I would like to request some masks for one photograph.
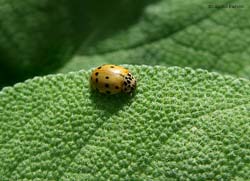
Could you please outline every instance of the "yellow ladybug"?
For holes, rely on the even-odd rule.
[[[111,94],[115,94],[121,92],[122,92],[130,94],[136,87],[136,80],[129,71],[129,70],[121,66],[119,66],[111,64],[105,64],[101,66],[92,71],[92,73],[90,79],[91,87],[95,90],[99,91],[101,93]]]

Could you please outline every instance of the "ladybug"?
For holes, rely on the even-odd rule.
[[[129,70],[121,66],[119,66],[111,64],[105,64],[93,70],[91,74],[90,81],[91,87],[95,90],[99,91],[100,93],[113,94],[119,93],[122,92],[129,94],[131,94],[136,87],[136,80],[129,71]]]

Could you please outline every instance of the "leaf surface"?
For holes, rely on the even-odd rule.
[[[209,0],[178,1],[161,0],[154,3],[147,5],[143,10],[142,14],[136,22],[127,28],[112,34],[99,41],[91,41],[83,43],[72,59],[63,67],[58,72],[67,72],[84,68],[90,68],[105,63],[112,63],[121,64],[125,63],[132,64],[141,64],[156,65],[175,66],[199,68],[231,75],[249,78],[250,66],[250,50],[249,46],[250,42],[250,21],[248,21],[250,14],[249,8],[250,2],[245,0],[212,2]],[[209,5],[234,5],[242,6],[242,8],[209,8]],[[103,34],[102,29],[98,29],[99,34]],[[94,32],[93,37],[97,36],[98,33]],[[107,27],[112,25],[108,24]]]
[[[248,20],[250,15],[250,2],[245,0],[225,0],[216,2],[209,0],[196,0],[188,1],[178,0],[174,1],[168,0],[111,0],[107,1],[90,0],[82,1],[78,0],[70,1],[62,0],[55,2],[44,0],[36,1],[28,0],[22,2],[18,0],[0,0],[0,82],[2,86],[15,83],[37,75],[59,72],[65,73],[94,67],[104,63],[161,65],[200,68],[241,77],[249,78],[250,66],[250,51],[249,47],[250,39],[250,24]],[[209,8],[209,5],[230,5],[240,5],[243,8]]]
[[[206,180],[216,179],[220,180],[243,179],[249,179],[250,171],[249,157],[250,151],[250,84],[249,80],[235,78],[205,71],[198,69],[157,66],[127,66],[138,80],[138,86],[133,97],[124,95],[108,96],[89,91],[89,77],[90,71],[84,71],[39,77],[17,84],[13,87],[6,87],[0,93],[0,180],[28,179],[101,180],[154,180],[179,179]]]

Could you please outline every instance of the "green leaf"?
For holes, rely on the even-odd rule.
[[[0,0],[0,84],[9,85],[36,75],[58,72],[66,72],[79,70],[83,68],[87,69],[103,63],[163,65],[199,68],[249,78],[250,66],[250,51],[249,47],[250,39],[250,24],[248,20],[250,13],[250,1],[242,0],[225,0],[216,2],[209,0],[196,0],[188,1],[178,0],[174,1],[166,0],[110,0],[106,1],[90,0],[75,0],[71,1],[61,0],[55,2],[44,0],[35,1],[31,0],[22,1],[18,0]],[[244,8],[209,8],[211,4],[240,5]]]
[[[250,179],[250,140],[250,81],[208,72],[204,70],[174,67],[168,68],[161,66],[127,66],[138,80],[138,88],[132,97],[125,95],[106,96],[89,91],[89,77],[90,71],[84,71],[39,77],[17,84],[13,87],[6,87],[0,93],[0,180],[36,179],[57,180],[154,180],[181,179],[202,180],[219,180]]]
[[[10,1],[6,0],[0,0],[0,84],[12,84],[15,82],[24,80],[35,75],[46,74],[51,73],[68,61],[73,54],[83,42],[88,42],[89,37],[93,37],[90,34],[96,30],[102,29],[107,34],[128,26],[136,20],[143,8],[149,3],[148,0],[137,0],[136,2],[132,0],[127,1],[119,0],[110,0],[101,2],[97,0],[84,0],[86,1],[76,0],[71,1],[63,0],[56,1],[40,0],[39,1],[27,0],[23,1],[15,0]],[[108,28],[102,22],[108,22],[113,25]],[[102,40],[102,37],[96,36],[94,37]]]
[[[24,1],[13,0],[13,1],[0,0],[0,53],[1,51],[0,60],[0,69],[1,75],[9,84],[24,79],[33,75],[50,72],[64,62],[66,57],[68,57],[73,48],[74,30],[72,27],[72,21],[70,18],[70,7],[66,1],[61,0],[61,3],[43,0],[35,1],[30,0]]]
[[[178,0],[173,2],[168,0],[161,0],[156,3],[150,4],[144,8],[142,14],[136,22],[127,28],[106,36],[104,40],[83,42],[81,47],[67,64],[58,71],[61,72],[67,72],[81,69],[82,68],[89,68],[104,63],[112,63],[121,64],[125,63],[132,64],[140,64],[159,65],[188,67],[199,68],[220,72],[224,74],[230,74],[249,78],[250,66],[250,21],[247,20],[250,16],[250,1],[241,0],[235,1],[223,0],[225,1],[197,0],[188,1]],[[215,5],[239,5],[244,6],[241,8],[209,8],[210,4]],[[100,34],[105,34],[101,28],[94,31],[90,39]],[[112,25],[108,24],[107,27]]]

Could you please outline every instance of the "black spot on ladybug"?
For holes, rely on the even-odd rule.
[[[98,82],[98,78],[96,78],[96,84]]]
[[[119,89],[119,87],[117,86],[115,86],[115,89]]]
[[[99,72],[96,72],[95,75],[98,76]]]
[[[127,91],[127,88],[125,88],[124,91]]]
[[[129,79],[130,80],[132,80],[131,76]]]
[[[127,82],[124,82],[124,85],[127,86]]]
[[[112,93],[110,91],[106,91],[107,95],[108,94]]]
[[[110,68],[114,68],[114,66],[110,66]]]
[[[107,76],[104,78],[109,79],[109,77]]]
[[[97,68],[100,69],[101,69],[101,65],[100,67]]]
[[[109,86],[109,84],[105,84],[105,87],[108,88]]]
[[[127,83],[130,84],[131,83],[130,80],[127,80]]]

